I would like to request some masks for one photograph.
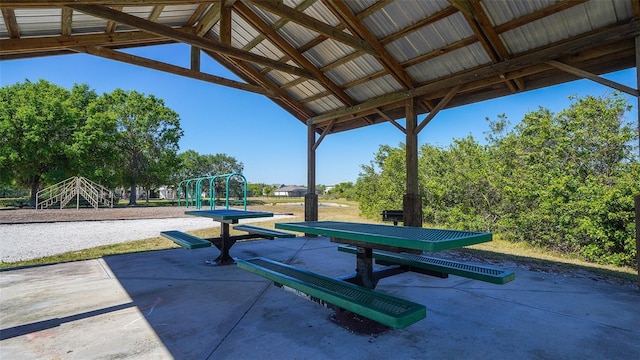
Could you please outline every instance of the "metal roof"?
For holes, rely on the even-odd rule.
[[[266,95],[302,122],[315,124],[320,132],[331,133],[404,118],[406,99],[416,98],[419,114],[548,86],[577,79],[634,67],[636,59],[635,39],[640,33],[640,3],[636,0],[330,0],[222,0],[216,1],[180,0],[78,0],[72,1],[4,0],[0,3],[3,16],[0,20],[0,60],[77,53],[84,53],[139,65]],[[178,42],[192,45],[190,69],[131,55],[121,51],[126,48],[161,45]],[[199,67],[200,56],[210,56],[244,80],[240,82],[201,72]],[[621,89],[637,96],[637,89]]]

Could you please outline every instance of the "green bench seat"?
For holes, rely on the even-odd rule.
[[[407,266],[432,271],[465,277],[496,284],[505,284],[515,279],[515,272],[481,265],[466,263],[414,254],[402,253],[397,253],[375,250],[372,257],[383,262]],[[339,246],[337,250],[355,254],[357,251],[355,247],[349,246]]]
[[[313,300],[320,303],[324,302],[346,310],[394,328],[404,328],[426,317],[426,308],[422,305],[349,283],[324,276],[264,258],[252,258],[237,261],[238,267],[271,280],[275,283],[292,289],[298,292],[308,295]]]
[[[211,242],[206,240],[189,234],[174,230],[169,231],[164,231],[160,233],[162,236],[171,240],[177,244],[185,248],[190,249],[202,248],[211,246]]]
[[[251,234],[261,235],[262,236],[269,239],[280,238],[292,238],[296,236],[295,234],[264,228],[248,225],[243,224],[241,225],[237,225],[233,227],[236,230],[245,231]]]

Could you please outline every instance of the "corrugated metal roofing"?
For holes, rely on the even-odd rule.
[[[635,66],[634,38],[640,34],[640,4],[631,0],[518,0],[429,1],[417,0],[287,0],[280,2],[241,0],[228,2],[163,0],[159,2],[126,0],[104,2],[79,0],[54,3],[38,0],[3,0],[0,4],[4,16],[0,20],[0,59],[60,54],[93,49],[92,54],[109,57],[109,52],[97,52],[101,48],[115,50],[177,41],[202,48],[248,83],[261,89],[303,123],[310,119],[321,128],[333,119],[338,121],[332,131],[340,131],[403,117],[406,96],[417,96],[418,100],[441,101],[449,90],[464,84],[446,106],[453,106],[571,80],[576,77],[544,63],[553,60],[596,74]],[[220,44],[221,6],[231,6],[231,44]],[[275,30],[275,38],[261,32],[254,19],[244,19],[248,11]],[[195,29],[205,26],[210,31],[200,40],[194,39]],[[63,15],[64,5],[72,9],[70,18]],[[289,48],[279,48],[279,41],[289,44]],[[92,33],[95,37],[80,37]]]

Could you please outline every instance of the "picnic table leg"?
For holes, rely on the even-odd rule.
[[[378,279],[374,276],[373,269],[373,264],[372,249],[358,246],[357,249],[357,257],[356,278],[354,279],[356,284],[370,289],[374,289],[377,284]]]
[[[213,244],[219,249],[221,253],[217,258],[213,260],[207,261],[208,264],[215,265],[224,265],[235,264],[235,260],[230,256],[229,251],[231,247],[235,244],[236,240],[231,237],[228,223],[222,222],[221,224],[220,241]]]

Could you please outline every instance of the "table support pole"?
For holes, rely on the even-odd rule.
[[[373,264],[372,249],[370,248],[357,247],[357,262],[356,275],[358,279],[359,285],[370,289],[374,289],[377,284],[377,280],[374,275],[373,270]]]

